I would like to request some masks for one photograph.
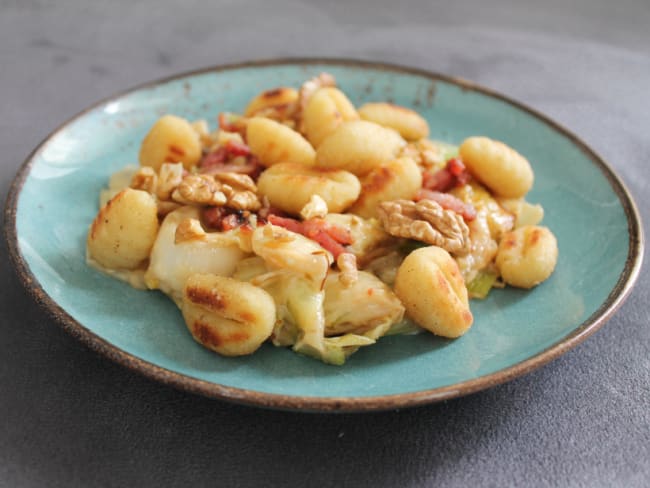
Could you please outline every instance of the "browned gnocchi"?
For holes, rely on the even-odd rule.
[[[467,333],[474,322],[470,299],[485,298],[493,287],[533,288],[551,277],[558,260],[558,243],[550,228],[540,225],[545,213],[543,207],[525,199],[534,182],[532,166],[524,156],[502,142],[481,136],[469,137],[456,146],[429,139],[429,122],[413,109],[377,100],[357,107],[332,76],[323,73],[298,87],[282,86],[253,95],[241,114],[221,113],[213,129],[207,120],[189,120],[170,114],[160,117],[140,144],[139,167],[118,171],[102,192],[99,211],[87,234],[87,261],[93,267],[136,287],[162,291],[178,305],[191,337],[207,348],[225,356],[248,355],[267,342],[338,366],[358,350],[390,334],[417,330],[452,339]]]

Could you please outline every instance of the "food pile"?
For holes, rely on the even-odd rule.
[[[322,74],[297,88],[281,87],[263,92],[251,100],[243,114],[221,113],[214,132],[205,120],[192,122],[174,115],[164,115],[151,127],[140,148],[139,167],[128,167],[114,175],[100,198],[101,208],[90,228],[87,241],[88,264],[135,287],[165,292],[178,306],[195,341],[226,357],[250,354],[268,341],[332,364],[343,364],[349,355],[385,335],[426,330],[443,337],[456,338],[467,332],[473,321],[468,298],[484,298],[493,286],[533,287],[551,276],[557,260],[557,241],[549,229],[538,225],[544,210],[524,200],[534,181],[530,162],[506,144],[484,137],[469,137],[457,147],[430,139],[427,121],[413,110],[386,102],[368,103],[356,109],[329,74]]]

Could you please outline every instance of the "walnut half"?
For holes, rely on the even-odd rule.
[[[386,231],[394,236],[419,240],[440,247],[451,253],[460,254],[466,254],[470,249],[469,229],[464,221],[462,216],[450,210],[445,210],[437,203],[431,200],[423,200],[416,202],[405,200],[395,200],[381,203],[378,209],[379,217]]]
[[[196,174],[186,175],[172,194],[172,199],[178,203],[221,206],[228,206],[238,210],[244,210],[255,211],[261,208],[261,204],[256,194],[256,187],[252,179],[246,175],[230,173],[217,174],[219,175]]]

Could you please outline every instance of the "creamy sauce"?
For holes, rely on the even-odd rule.
[[[143,268],[134,270],[128,270],[110,269],[103,266],[91,257],[87,249],[86,252],[86,261],[87,265],[109,276],[127,283],[134,288],[144,290],[148,290],[144,277],[146,269]]]

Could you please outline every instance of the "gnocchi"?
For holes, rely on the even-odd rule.
[[[200,135],[186,119],[172,115],[165,115],[156,122],[142,141],[139,156],[140,166],[149,166],[157,170],[165,163],[182,163],[186,170],[192,169],[198,162],[201,156],[201,146]]]
[[[304,206],[309,203],[313,195],[318,195],[325,203],[329,212],[338,213],[343,211],[356,201],[361,189],[361,185],[357,177],[351,173],[343,170],[329,169],[323,169],[292,163],[280,163],[263,172],[258,181],[258,189],[260,194],[268,198],[270,204],[290,214],[299,215]]]
[[[344,122],[359,119],[359,115],[354,107],[342,91],[333,87],[325,87],[318,90],[308,101],[302,116],[303,127],[307,138],[313,146],[317,148],[325,138]]]
[[[429,127],[427,121],[416,112],[410,109],[389,103],[368,103],[359,108],[359,114],[363,120],[370,121],[395,130],[405,139],[411,141],[416,141],[428,137],[429,133]]]
[[[506,234],[501,240],[496,257],[496,264],[504,281],[510,285],[522,288],[530,288],[547,279],[553,271],[556,265],[558,254],[557,239],[547,227],[528,225],[516,229]]]
[[[550,278],[558,262],[558,242],[549,228],[540,225],[545,213],[541,205],[525,200],[534,180],[532,166],[524,156],[502,142],[479,136],[467,138],[458,146],[429,139],[429,122],[416,111],[390,103],[368,102],[358,108],[331,76],[324,73],[305,82],[301,87],[282,86],[254,95],[241,114],[220,112],[216,129],[203,119],[191,122],[176,115],[165,115],[155,122],[143,140],[138,155],[140,167],[118,171],[101,194],[100,209],[87,231],[87,262],[94,268],[138,288],[163,291],[177,305],[191,337],[201,345],[224,356],[248,355],[268,343],[339,366],[352,354],[390,334],[425,331],[450,339],[467,334],[475,320],[469,300],[486,297],[490,289],[507,285],[529,289]]]
[[[349,211],[365,218],[378,217],[377,210],[380,202],[402,199],[413,199],[422,185],[422,173],[414,161],[409,158],[400,158],[388,162],[372,170],[363,178],[359,197]]]
[[[513,149],[502,143],[485,137],[470,137],[462,142],[459,148],[460,155],[464,163],[472,174],[498,196],[509,198],[517,198],[525,196],[532,186],[534,177],[530,164],[526,159]]]
[[[414,321],[434,334],[454,339],[464,334],[470,327],[474,319],[468,305],[468,292],[457,264],[448,252],[436,246],[431,246],[418,249],[410,253],[399,266],[395,280],[395,292],[405,306],[406,312]]]
[[[250,354],[260,347],[262,343],[268,339],[272,333],[276,315],[275,304],[270,295],[262,289],[248,283],[221,276],[206,274],[194,274],[188,277],[183,290],[182,312],[187,326],[195,340],[206,347],[226,356],[236,356]]]
[[[316,166],[327,168],[343,169],[351,172],[358,176],[362,176],[368,173],[373,169],[387,162],[396,157],[400,149],[404,147],[406,143],[397,132],[374,123],[360,120],[347,122],[342,124],[324,139],[318,147],[316,154]]]
[[[141,265],[148,257],[157,235],[159,226],[155,200],[146,192],[127,188],[116,195],[102,207],[91,225],[87,240],[88,255],[105,268],[122,269],[134,269]]]
[[[298,101],[298,91],[290,87],[280,87],[273,89],[264,91],[250,101],[244,112],[245,116],[250,117],[254,116],[262,112],[274,109],[277,110],[281,108],[292,108],[290,107]]]
[[[273,120],[261,117],[253,117],[247,124],[246,134],[251,153],[258,157],[260,162],[267,167],[280,163],[296,163],[306,165],[314,165],[315,151],[311,145],[298,133],[286,126]]]

